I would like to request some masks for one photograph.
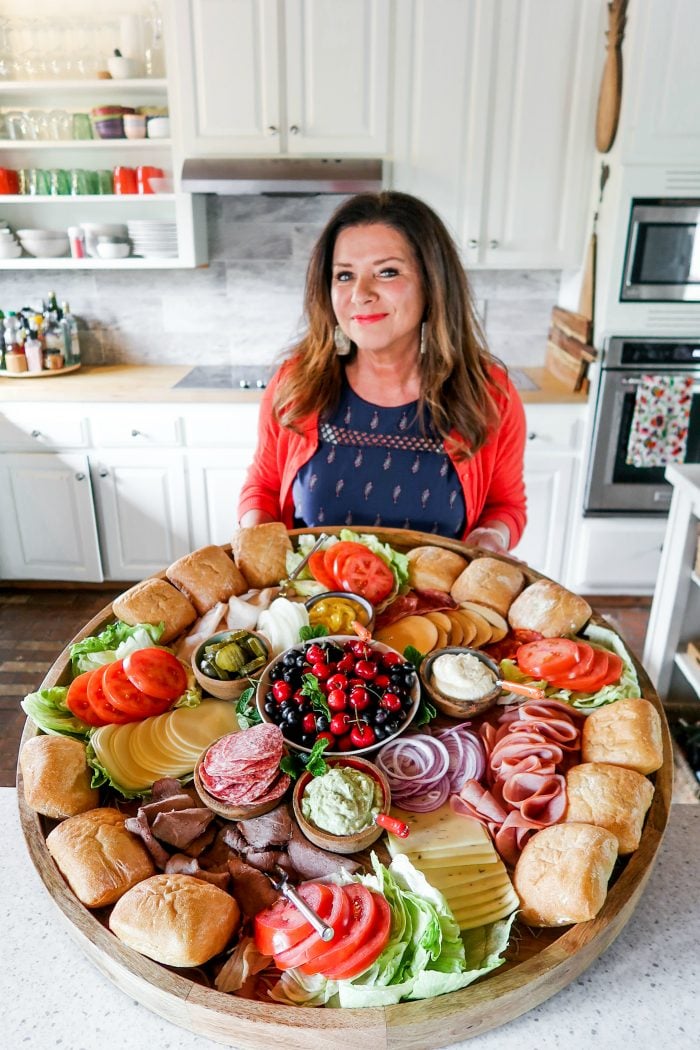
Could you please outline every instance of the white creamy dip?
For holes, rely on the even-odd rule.
[[[493,690],[496,682],[495,674],[478,658],[470,653],[461,653],[457,654],[446,654],[437,658],[432,664],[432,675],[435,685],[441,693],[454,699],[477,700]]]

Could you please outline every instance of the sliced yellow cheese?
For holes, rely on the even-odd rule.
[[[445,895],[452,910],[461,914],[468,909],[478,911],[487,905],[495,905],[503,901],[513,899],[518,900],[507,878],[505,882],[477,891],[473,891],[466,895],[456,894]]]
[[[424,873],[430,884],[452,900],[456,898],[486,892],[498,892],[500,888],[510,886],[510,881],[506,871],[502,869],[486,876],[475,880],[468,880],[444,878],[437,880]]]
[[[457,860],[461,866],[472,865],[486,865],[494,862],[495,852],[490,841],[482,846],[468,848],[456,854],[454,850],[441,850],[436,853],[404,850],[397,852],[404,852],[411,858],[414,865],[424,870],[442,869],[446,868],[453,869]]]
[[[201,753],[215,740],[229,733],[238,731],[238,724],[233,703],[224,701],[206,699],[196,708],[178,708],[169,713],[172,722],[171,731],[185,746],[190,748],[190,754],[196,755],[192,767]]]
[[[391,853],[427,854],[457,857],[465,851],[480,848],[482,853],[490,851],[493,855],[493,848],[487,831],[478,821],[455,813],[447,803],[435,810],[427,813],[412,813],[392,808],[392,813],[409,825],[409,836],[402,840],[391,835]]]
[[[115,749],[115,738],[118,745],[120,735],[119,731],[131,727],[134,723],[130,723],[125,726],[109,725],[99,728],[92,734],[90,741],[99,763],[108,773],[112,781],[120,787],[128,791],[147,790],[150,786],[145,771],[140,771],[132,767],[131,763],[124,765],[120,758],[120,754]]]
[[[514,894],[505,896],[500,900],[476,909],[469,906],[464,909],[458,909],[454,916],[457,923],[462,930],[473,929],[504,918],[519,907],[518,897]]]
[[[169,714],[165,714],[148,719],[142,722],[132,737],[132,743],[135,753],[139,760],[149,772],[151,783],[158,778],[166,776],[179,777],[191,772],[193,767],[188,758],[178,754],[174,755],[171,751],[163,746],[163,728]]]

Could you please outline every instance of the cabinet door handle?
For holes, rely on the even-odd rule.
[[[102,468],[99,470],[99,474],[100,478],[105,478],[109,476],[109,472],[106,468]]]
[[[492,249],[497,249],[499,246],[499,241],[494,239],[493,239],[489,241],[489,247]]]
[[[291,124],[289,128],[289,132],[294,135],[298,134],[300,130],[299,126],[295,124]]]
[[[131,431],[131,435],[132,437],[136,437],[143,436],[141,431],[137,429],[132,429]]]
[[[84,480],[86,476],[84,472],[77,472],[75,476],[76,480],[78,481],[82,481]]]
[[[278,134],[279,130],[277,126],[273,125],[269,125],[267,129],[268,133],[273,136]]]
[[[527,436],[527,440],[530,441],[534,440],[538,438],[538,434],[536,432],[532,431],[533,432],[528,432]]]
[[[36,439],[42,436],[41,431],[35,429],[31,431],[31,436]]]
[[[479,243],[477,239],[470,239],[468,242],[468,247],[471,249],[475,249],[478,247],[478,243]]]

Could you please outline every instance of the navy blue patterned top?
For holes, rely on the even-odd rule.
[[[381,407],[362,400],[345,381],[339,406],[327,420],[319,422],[317,451],[298,473],[292,488],[295,511],[295,526],[355,525],[409,528],[458,538],[463,534],[466,518],[464,495],[455,468],[446,453],[441,439],[430,427],[424,436],[418,424],[417,401],[399,407]]]

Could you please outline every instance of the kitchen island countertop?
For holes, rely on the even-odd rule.
[[[240,403],[257,403],[261,395],[259,390],[192,388],[174,387],[190,370],[190,366],[142,365],[125,365],[86,366],[73,373],[45,377],[15,378],[0,377],[0,402],[11,404],[34,402],[71,402],[132,403],[139,402],[167,404]],[[538,390],[521,390],[521,398],[525,404],[585,404],[587,395],[569,392],[544,368],[520,369],[537,385]]]
[[[676,1050],[689,1050],[698,1046],[698,1006],[700,911],[697,906],[697,873],[700,866],[700,806],[673,804],[668,829],[646,889],[632,917],[613,945],[574,982],[546,1002],[506,1025],[466,1042],[454,1045],[452,1050],[571,1050],[615,1050],[628,1043],[638,1050],[656,1050],[671,1046]],[[88,961],[68,934],[63,915],[53,904],[32,865],[22,839],[14,788],[1,788],[0,817],[6,840],[4,875],[0,889],[3,965],[0,969],[0,993],[4,1005],[0,1047],[45,1050],[50,1046],[106,1050],[140,1050],[144,1047],[207,1050],[220,1044],[176,1027],[137,1004],[108,981]]]

